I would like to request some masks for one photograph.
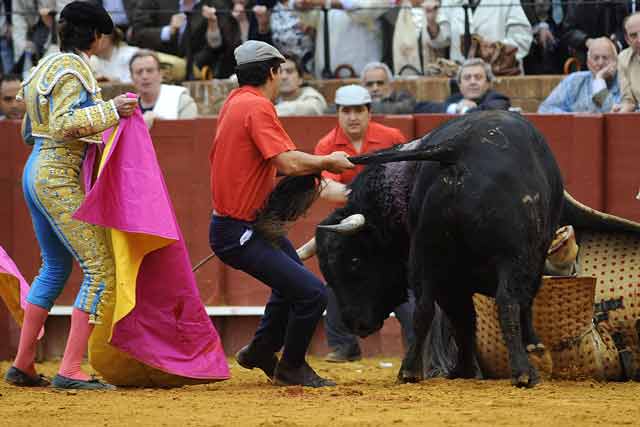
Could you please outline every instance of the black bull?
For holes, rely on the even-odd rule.
[[[522,116],[505,112],[482,112],[451,120],[421,139],[397,148],[354,158],[355,163],[370,164],[353,182],[347,204],[334,212],[317,227],[316,238],[320,267],[330,287],[335,291],[343,319],[348,329],[363,337],[378,330],[395,306],[405,300],[409,286],[415,290],[417,302],[414,320],[416,344],[408,349],[398,375],[400,382],[423,380],[422,359],[424,340],[431,327],[436,302],[448,316],[459,351],[451,377],[474,377],[475,317],[472,295],[477,292],[496,298],[502,332],[508,349],[513,383],[519,386],[533,386],[538,380],[538,374],[529,362],[526,352],[543,348],[532,326],[532,303],[539,287],[548,248],[559,222],[563,198],[563,184],[558,166],[542,135]],[[349,226],[356,213],[364,216],[363,225]]]

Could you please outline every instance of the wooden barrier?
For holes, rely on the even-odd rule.
[[[604,165],[603,161],[604,147],[603,115],[532,115],[526,116],[544,135],[554,154],[561,169],[566,189],[578,200],[596,209],[605,210],[604,195]]]
[[[640,203],[635,198],[640,181],[635,165],[640,157],[640,147],[632,130],[636,128],[640,115],[578,115],[574,116],[526,115],[546,137],[560,165],[567,187],[577,199],[595,208],[640,221]],[[157,121],[152,133],[155,148],[193,264],[209,254],[208,231],[210,214],[209,153],[216,129],[216,120],[211,117],[183,121]],[[36,275],[40,264],[40,256],[29,215],[22,197],[21,171],[31,149],[21,142],[18,122],[0,121],[0,134],[4,136],[0,149],[0,208],[0,243],[14,259],[29,282]],[[262,306],[268,297],[269,289],[245,274],[225,266],[216,259],[201,268],[196,275],[202,299],[207,306]],[[335,116],[317,117],[291,117],[282,119],[283,125],[300,149],[311,152],[318,140],[337,124]],[[446,115],[406,115],[402,116],[375,116],[375,120],[400,128],[408,139],[423,135],[451,117]],[[215,318],[227,352],[232,353],[248,340],[257,321],[255,317]],[[400,335],[397,322],[391,320],[382,331],[364,341],[365,354],[398,354],[401,350]],[[307,216],[296,223],[289,234],[294,245],[300,245],[313,235],[315,225],[329,214],[334,206],[319,200]],[[10,357],[15,351],[18,335],[18,328],[0,303],[0,341],[9,345],[0,347],[0,358]],[[52,318],[48,323],[48,337],[43,346],[44,355],[59,356],[66,329],[66,319]],[[82,277],[74,266],[74,272],[57,304],[71,305]],[[319,327],[311,351],[318,353],[326,351],[325,341]],[[320,275],[316,260],[312,259],[306,264],[314,273]]]
[[[640,185],[640,136],[637,131],[640,127],[640,114],[610,114],[605,117],[605,128],[606,142],[604,169],[605,206],[607,212],[640,222],[640,202],[636,198]]]

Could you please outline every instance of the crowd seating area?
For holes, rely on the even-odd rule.
[[[535,113],[539,105],[562,79],[564,75],[543,75],[541,76],[514,76],[497,78],[493,88],[509,97],[513,106],[521,108],[523,112]],[[236,86],[229,80],[210,80],[208,81],[198,81],[184,82],[183,86],[187,87],[197,104],[200,115],[212,115],[217,113],[221,107],[229,92]],[[450,94],[449,78],[439,77],[420,77],[422,78],[398,79],[392,82],[393,88],[407,91],[413,94],[418,101],[444,101]],[[346,84],[359,83],[358,79],[333,79],[329,80],[312,80],[307,83],[317,89],[325,98],[329,104],[333,103],[335,93],[338,88]],[[109,99],[121,93],[134,90],[131,85],[105,83],[101,85],[104,99]]]
[[[635,199],[640,184],[637,163],[640,158],[640,149],[634,129],[638,128],[640,116],[633,114],[601,115],[526,115],[545,135],[561,167],[567,188],[576,199],[594,208],[640,222],[640,201]],[[209,254],[208,231],[210,208],[208,152],[216,129],[216,118],[200,118],[192,120],[160,121],[153,127],[152,137],[190,254],[193,264]],[[0,208],[0,240],[29,280],[34,277],[40,264],[39,252],[28,213],[23,200],[21,185],[21,171],[30,149],[21,142],[19,122],[0,121],[0,134],[5,142],[0,145],[0,194],[3,198]],[[207,306],[262,306],[266,300],[269,288],[259,284],[248,276],[213,260],[201,268],[196,275],[203,300]],[[291,117],[282,119],[285,128],[302,151],[311,151],[318,139],[336,125],[336,118],[331,116],[316,117]],[[214,318],[227,352],[231,353],[239,348],[252,333],[259,319],[255,316],[220,316]],[[399,129],[410,139],[423,135],[451,117],[443,115],[406,115],[402,116],[378,116],[373,119]],[[388,321],[381,333],[365,340],[363,347],[365,354],[401,354],[401,340],[397,321]],[[289,235],[298,246],[313,235],[315,225],[333,208],[325,202],[318,202],[307,216],[296,224]],[[47,356],[59,356],[63,349],[67,318],[52,316],[47,325],[49,330],[41,351]],[[0,346],[0,361],[15,352],[19,331],[4,307],[0,305],[0,336],[7,337],[7,345]],[[70,306],[80,281],[80,273],[75,270],[70,282],[57,304]],[[321,354],[327,350],[324,337],[319,328],[311,349],[312,353]],[[309,267],[319,275],[316,259],[308,261]]]

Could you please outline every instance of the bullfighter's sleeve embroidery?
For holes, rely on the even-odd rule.
[[[84,88],[81,82],[73,75],[69,74],[62,77],[52,92],[51,101],[51,111],[49,124],[50,136],[56,140],[65,140],[85,137],[97,134],[117,124],[119,118],[113,101],[105,102],[99,102],[95,105],[83,108],[76,108]]]

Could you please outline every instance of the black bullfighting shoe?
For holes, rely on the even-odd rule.
[[[235,358],[239,365],[246,369],[250,369],[259,368],[266,374],[269,379],[273,379],[275,369],[278,362],[278,359],[276,355],[272,353],[268,354],[260,354],[258,350],[250,343],[242,348],[236,353]]]
[[[299,367],[295,368],[288,365],[285,361],[281,360],[277,365],[273,381],[274,385],[283,386],[289,386],[298,385],[317,388],[331,386],[336,386],[336,383],[330,380],[321,377],[305,362]]]
[[[361,360],[362,356],[361,352],[359,348],[353,349],[348,348],[344,347],[338,347],[332,351],[325,356],[325,361],[335,363],[341,363],[357,361]]]
[[[70,378],[57,374],[52,381],[52,386],[57,389],[66,389],[89,390],[114,390],[117,388],[115,386],[99,380],[93,377],[91,380],[78,380]]]
[[[48,387],[51,383],[49,379],[43,375],[41,373],[35,377],[29,375],[23,371],[13,366],[7,371],[4,378],[6,382],[15,386],[26,387]]]

